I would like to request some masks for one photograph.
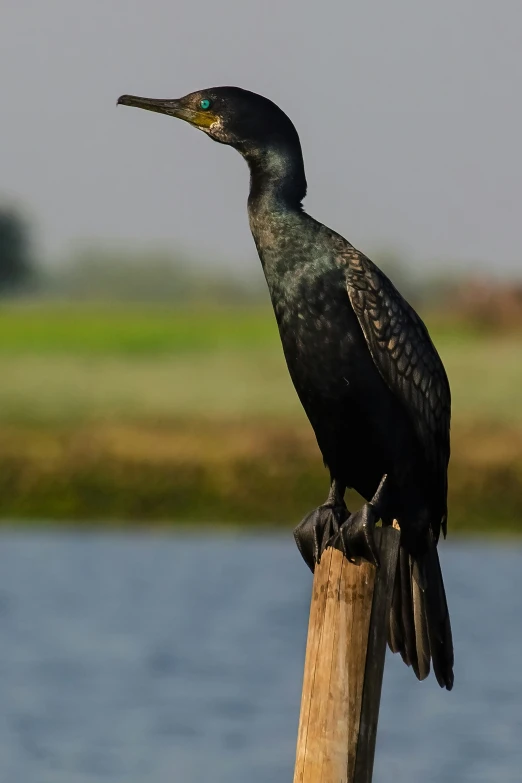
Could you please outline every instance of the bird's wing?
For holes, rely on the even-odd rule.
[[[444,367],[424,324],[410,305],[406,302],[387,277],[365,256],[351,247],[342,253],[346,266],[347,285],[349,297],[360,324],[374,362],[384,380],[390,389],[406,408],[433,472],[434,481],[442,495],[445,510],[447,489],[447,468],[450,451],[449,435],[451,406],[450,388]],[[445,512],[441,523],[445,535]]]

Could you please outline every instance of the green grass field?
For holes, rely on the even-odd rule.
[[[1,519],[102,520],[131,522],[174,521],[294,524],[309,506],[322,500],[328,480],[315,443],[288,376],[272,312],[268,307],[249,310],[168,310],[164,308],[4,306],[0,311],[0,513]],[[448,369],[453,395],[453,454],[450,476],[450,517],[453,530],[489,528],[492,517],[500,530],[520,530],[522,500],[522,335],[496,334],[434,321],[432,336]]]
[[[236,309],[195,310],[150,306],[146,307],[117,305],[101,307],[93,305],[28,305],[6,306],[0,309],[0,355],[55,355],[94,356],[145,357],[203,352],[207,353],[222,349],[231,350],[260,349],[273,346],[277,332],[270,309],[257,307],[250,310]]]
[[[287,372],[271,309],[202,311],[131,308],[106,309],[28,306],[3,308],[0,313],[0,421],[83,421],[102,418],[133,420],[173,420],[183,416],[303,416]],[[475,330],[439,325],[431,333],[447,368],[452,387],[454,420],[522,421],[522,336],[487,336]]]

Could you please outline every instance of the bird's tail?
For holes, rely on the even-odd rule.
[[[453,665],[454,659],[451,627],[441,569],[436,544],[432,541],[425,553],[419,556],[413,556],[401,545],[399,553],[390,618],[388,642],[391,650],[400,653],[405,663],[412,666],[419,681],[425,679],[430,671],[430,659],[432,662],[435,675],[440,686],[451,690],[453,683]]]

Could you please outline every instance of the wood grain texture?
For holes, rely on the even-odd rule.
[[[366,562],[356,565],[348,562],[338,550],[328,549],[315,571],[312,594],[294,779],[294,783],[358,783],[362,768],[367,760],[372,767],[389,611],[399,536],[397,530],[376,530],[376,541],[381,551],[382,567],[377,570]],[[357,759],[363,701],[365,705],[362,750]],[[371,665],[367,666],[367,653],[369,637],[372,657]],[[371,678],[370,686],[365,681],[366,670]],[[371,777],[360,777],[363,782],[371,781]]]
[[[371,783],[372,778],[379,711],[391,605],[400,541],[400,529],[394,527],[382,528],[379,532],[380,568],[376,575],[371,613],[364,679],[364,684],[359,731],[356,752],[356,759],[353,783]]]

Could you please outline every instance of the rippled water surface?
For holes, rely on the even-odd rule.
[[[127,783],[289,783],[292,775],[311,579],[289,537],[229,538],[78,535],[17,535],[5,532],[0,538],[0,780],[4,783],[86,783],[92,781]],[[463,544],[443,545],[443,565],[453,619],[457,661],[455,691],[441,692],[432,677],[421,685],[395,655],[387,658],[374,781],[410,783],[521,783],[522,774],[522,549],[517,545]]]

